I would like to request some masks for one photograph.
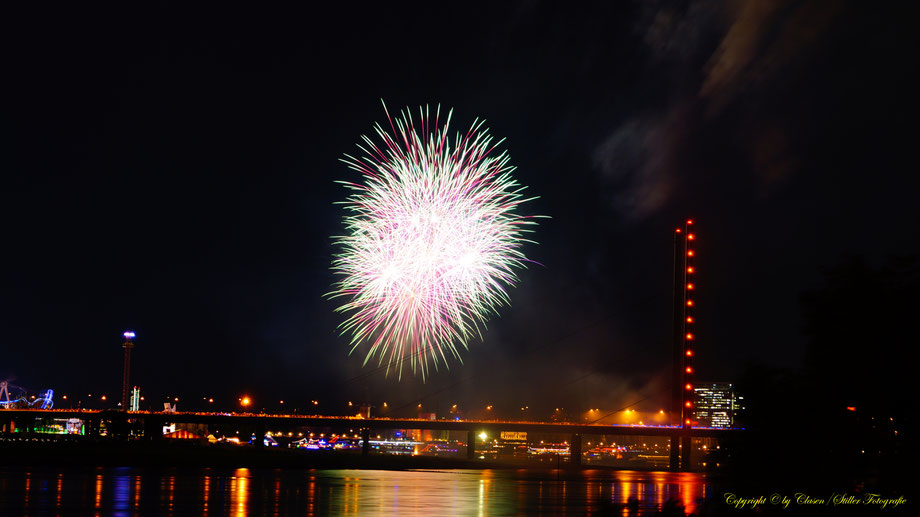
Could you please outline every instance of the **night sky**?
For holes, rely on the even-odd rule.
[[[732,382],[752,363],[797,369],[805,350],[799,296],[822,283],[822,269],[857,255],[872,263],[920,252],[916,152],[916,30],[902,6],[792,0],[741,2],[606,2],[576,8],[557,2],[429,3],[411,8],[392,3],[339,3],[295,11],[149,6],[9,12],[4,16],[0,212],[3,245],[0,249],[0,378],[36,391],[53,387],[58,394],[121,394],[122,331],[137,331],[132,377],[151,403],[179,396],[179,408],[191,409],[206,395],[230,409],[244,392],[268,410],[320,400],[320,411],[341,413],[345,400],[383,402],[409,415],[419,401],[442,412],[453,402],[470,409],[492,404],[509,415],[526,403],[539,418],[549,408],[664,407],[669,396],[672,231],[689,216],[697,223],[697,379]],[[347,191],[334,181],[359,179],[338,160],[385,118],[381,98],[393,110],[428,105],[454,109],[454,129],[464,129],[479,116],[506,145],[519,180],[539,199],[522,207],[522,213],[545,216],[524,251],[534,262],[510,293],[512,301],[457,363],[427,379],[384,377],[383,370],[361,366],[362,352],[348,357],[347,339],[338,335],[330,265]]]

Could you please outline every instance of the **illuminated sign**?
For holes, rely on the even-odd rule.
[[[504,440],[527,440],[527,432],[514,432],[502,431],[500,434],[500,438]]]

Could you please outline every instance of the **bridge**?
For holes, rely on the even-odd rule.
[[[473,444],[478,433],[485,432],[497,436],[501,431],[562,434],[570,437],[570,461],[575,465],[580,465],[582,454],[582,437],[588,435],[606,435],[668,437],[672,450],[680,449],[681,465],[689,467],[691,446],[680,446],[679,441],[683,438],[688,445],[690,438],[719,438],[740,432],[744,429],[653,425],[618,425],[488,420],[434,420],[403,418],[368,418],[339,416],[179,412],[129,412],[106,410],[69,410],[9,409],[0,411],[0,422],[6,430],[15,427],[29,431],[37,420],[52,418],[66,419],[73,418],[83,420],[88,435],[98,436],[103,426],[117,435],[126,433],[130,420],[143,426],[145,440],[163,440],[162,426],[173,423],[194,424],[251,430],[258,437],[264,436],[269,429],[281,427],[346,428],[360,428],[362,440],[362,454],[369,454],[371,433],[376,430],[403,429],[467,432],[467,444]],[[475,451],[474,447],[467,447],[467,458],[473,459]],[[254,444],[258,448],[264,447],[263,441],[257,439]]]

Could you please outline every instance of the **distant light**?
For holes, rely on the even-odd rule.
[[[694,256],[694,251],[692,250],[688,250],[687,255],[691,257]]]
[[[688,273],[694,273],[694,268],[692,267],[688,267],[687,270]]]
[[[848,406],[845,408],[849,411],[856,411],[856,408],[852,406]]]
[[[686,334],[686,339],[689,340],[693,340],[693,334],[689,333]]]
[[[687,300],[687,306],[693,306],[693,301],[691,300]]]
[[[687,285],[687,289],[689,290],[693,290],[695,286],[691,283],[688,283]]]
[[[692,356],[693,354],[692,350],[687,349],[689,350],[686,351],[686,355],[688,356]]]
[[[685,404],[686,407],[691,407],[692,403],[689,401],[688,400]]]
[[[687,373],[692,373],[692,369],[691,367],[687,367],[686,370]]]
[[[688,419],[684,422],[688,425],[690,425],[691,422],[690,419]]]
[[[693,221],[691,220],[687,220],[687,223],[685,224],[692,225],[693,223]]]
[[[124,337],[129,340],[135,338],[136,335],[135,332],[131,331],[125,331],[123,334]]]
[[[676,228],[676,233],[680,233],[681,231],[682,230],[678,228],[677,230]]]
[[[687,240],[694,240],[695,236],[694,234],[688,234],[687,238],[689,239]]]
[[[691,323],[693,322],[693,318],[688,316],[686,319],[687,323]]]
[[[691,390],[692,388],[692,384],[687,383],[685,387],[687,390]]]

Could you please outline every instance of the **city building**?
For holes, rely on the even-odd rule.
[[[695,424],[700,426],[725,428],[734,427],[739,411],[744,410],[744,402],[743,397],[737,393],[732,383],[722,382],[704,382],[695,384],[693,388],[695,407],[692,418]]]

